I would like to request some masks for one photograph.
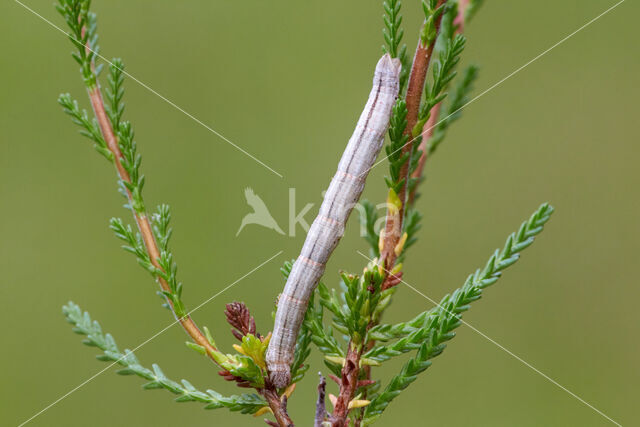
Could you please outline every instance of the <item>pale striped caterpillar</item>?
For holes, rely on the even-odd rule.
[[[325,269],[326,262],[337,245],[344,232],[345,225],[352,209],[358,201],[364,188],[365,180],[382,147],[392,111],[399,89],[400,62],[386,54],[377,63],[373,80],[373,86],[367,102],[339,163],[337,172],[334,176],[325,195],[318,214],[311,226],[299,256],[293,266],[278,303],[273,333],[266,355],[267,362],[272,383],[279,388],[287,386],[291,380],[290,367],[293,360],[297,336],[306,311],[309,299]]]

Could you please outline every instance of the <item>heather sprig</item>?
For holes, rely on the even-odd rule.
[[[82,342],[88,346],[98,348],[104,352],[95,357],[99,360],[116,363],[123,368],[116,372],[120,375],[136,375],[150,382],[143,385],[144,390],[164,389],[176,395],[175,402],[200,402],[206,405],[203,409],[216,409],[224,407],[232,411],[252,414],[269,405],[261,396],[254,394],[247,394],[224,396],[212,390],[202,391],[198,390],[188,381],[183,379],[180,383],[172,380],[167,377],[157,364],[153,364],[151,369],[142,366],[132,350],[126,349],[121,352],[112,336],[107,333],[105,334],[97,321],[92,320],[88,312],[83,312],[77,304],[70,302],[62,308],[68,322],[74,326],[73,332],[87,336]]]
[[[397,58],[401,56],[401,51],[406,50],[406,46],[400,47],[401,42],[404,34],[404,30],[401,26],[402,22],[402,15],[400,15],[401,5],[401,0],[387,0],[383,2],[383,8],[385,12],[383,19],[385,27],[383,30],[383,35],[386,45],[383,45],[383,50],[385,53],[389,53],[392,58]]]
[[[105,93],[108,102],[106,106],[110,121],[115,130],[119,130],[121,120],[125,107],[123,102],[124,90],[124,64],[122,60],[118,58],[114,58],[111,62],[109,69],[108,84]]]
[[[433,78],[431,84],[427,83],[425,87],[425,101],[421,107],[418,123],[414,131],[415,134],[421,133],[424,125],[428,119],[432,108],[446,98],[447,94],[445,90],[448,84],[455,78],[456,74],[455,67],[460,60],[460,56],[466,44],[466,38],[460,34],[455,34],[452,39],[446,41],[445,48],[439,55],[437,60],[433,62],[432,70]]]
[[[403,93],[407,80],[409,68],[409,64],[407,56],[407,49],[406,44],[401,44],[404,34],[404,30],[402,27],[402,16],[400,13],[402,0],[384,0],[383,7],[385,13],[383,16],[384,27],[383,32],[383,36],[385,43],[382,47],[384,53],[389,53],[391,57],[400,59],[402,66],[399,82],[400,82],[400,88],[399,92]]]
[[[385,146],[385,150],[389,164],[389,176],[384,178],[388,188],[394,191],[396,194],[400,192],[406,182],[401,175],[401,169],[410,157],[410,153],[402,150],[409,140],[409,136],[404,133],[407,123],[407,109],[406,102],[402,99],[398,99],[393,109],[388,131],[389,137],[389,143]],[[413,145],[417,147],[418,143]]]
[[[201,391],[185,380],[178,382],[169,379],[156,364],[150,369],[141,365],[131,350],[120,351],[111,335],[102,332],[100,325],[72,302],[62,309],[75,332],[86,336],[84,343],[102,350],[99,359],[121,365],[121,375],[136,375],[147,380],[146,389],[165,389],[176,395],[177,402],[196,401],[206,404],[205,409],[227,408],[233,411],[260,415],[271,411],[278,423],[266,420],[269,425],[292,426],[286,406],[292,393],[307,371],[313,343],[324,357],[324,362],[340,389],[338,396],[328,394],[335,409],[330,415],[324,410],[325,382],[321,379],[315,426],[369,425],[377,420],[390,403],[432,364],[432,359],[442,353],[462,322],[462,315],[521,253],[542,230],[554,209],[544,203],[517,231],[509,236],[503,249],[495,252],[484,267],[468,277],[463,286],[443,298],[437,306],[396,324],[381,324],[382,317],[403,279],[402,265],[407,251],[416,241],[422,215],[410,200],[419,181],[420,144],[425,136],[426,155],[434,154],[467,101],[477,74],[477,67],[471,65],[456,82],[456,68],[466,43],[465,37],[459,34],[482,2],[473,0],[459,14],[456,0],[422,0],[424,19],[413,65],[407,59],[400,0],[384,0],[384,51],[402,62],[399,96],[393,108],[388,130],[389,142],[385,148],[390,167],[385,181],[387,188],[387,223],[395,234],[387,245],[387,236],[377,234],[376,224],[380,219],[373,203],[363,202],[363,231],[372,256],[359,274],[341,272],[337,290],[320,282],[311,297],[297,338],[289,387],[276,388],[264,357],[272,334],[260,335],[245,303],[236,302],[226,305],[225,315],[236,339],[235,354],[226,354],[219,350],[207,328],[199,329],[191,318],[182,299],[183,286],[177,277],[177,265],[170,246],[172,232],[170,206],[160,205],[154,213],[148,213],[143,197],[145,181],[132,125],[124,119],[124,62],[118,58],[111,61],[104,92],[99,83],[100,71],[96,17],[90,10],[91,0],[58,0],[56,7],[67,23],[74,48],[73,57],[78,64],[93,108],[93,117],[66,93],[58,99],[65,112],[117,171],[119,188],[133,217],[135,227],[116,217],[110,221],[110,227],[137,261],[160,286],[159,294],[193,341],[186,342],[189,348],[210,359],[221,368],[219,375],[240,387],[255,388],[256,394],[223,396],[213,390]],[[373,368],[401,355],[408,359],[400,371],[386,385],[372,377]],[[425,122],[437,111],[443,117],[429,136],[424,130]],[[281,270],[286,280],[294,262],[285,262]],[[409,89],[405,87],[411,69]]]
[[[209,403],[209,408],[225,406],[246,412],[271,411],[280,422],[287,422],[286,401],[280,401],[278,391],[266,381],[268,376],[264,355],[269,342],[270,335],[263,337],[250,333],[242,333],[241,345],[236,345],[237,354],[225,354],[219,351],[207,327],[202,330],[194,323],[182,300],[183,285],[177,280],[177,266],[169,245],[172,232],[170,225],[171,216],[169,207],[162,204],[152,216],[147,213],[142,193],[146,179],[140,170],[142,158],[138,151],[131,122],[123,120],[124,106],[124,66],[121,60],[115,59],[110,64],[107,88],[104,94],[98,82],[100,66],[96,65],[97,55],[97,39],[95,15],[89,12],[90,0],[59,0],[58,11],[62,14],[70,28],[69,36],[77,50],[72,56],[80,63],[85,84],[94,115],[93,119],[68,95],[63,95],[58,99],[64,110],[81,128],[81,132],[95,143],[97,149],[115,166],[120,191],[127,201],[125,207],[131,211],[137,230],[127,224],[121,219],[115,218],[110,221],[110,227],[125,244],[124,249],[134,254],[139,264],[150,273],[159,285],[166,306],[173,311],[175,317],[193,341],[187,342],[187,346],[210,359],[241,385],[247,385],[256,389],[263,398],[253,399],[250,394],[226,399],[214,392],[202,393],[197,391],[187,381],[181,385],[166,378],[158,368],[153,371],[145,370],[127,353],[129,367],[127,373],[134,373],[152,380],[149,387],[161,387],[181,395],[179,399],[188,400],[195,397]],[[114,343],[107,351],[115,351]]]
[[[420,36],[421,41],[424,45],[428,45],[434,42],[437,36],[437,21],[440,15],[444,13],[447,6],[447,1],[441,2],[437,0],[422,0],[422,6],[425,18],[425,19]]]
[[[58,0],[56,7],[57,11],[62,15],[69,29],[68,37],[76,49],[72,56],[76,62],[80,65],[85,84],[89,88],[95,88],[97,84],[97,76],[100,74],[101,68],[100,64],[96,67],[95,63],[99,50],[97,30],[97,22],[96,15],[89,11],[91,0]]]
[[[167,204],[157,207],[157,211],[151,218],[154,236],[159,245],[160,257],[156,259],[158,266],[152,263],[140,232],[134,232],[130,225],[126,225],[122,219],[113,217],[110,221],[110,227],[118,238],[124,242],[123,249],[135,255],[138,263],[156,279],[161,278],[168,284],[169,289],[158,292],[170,301],[178,319],[187,315],[182,298],[183,285],[177,279],[177,266],[169,247],[169,243],[172,232],[169,224],[171,219],[170,208]]]
[[[362,210],[359,216],[361,230],[364,238],[370,247],[370,252],[372,257],[379,257],[379,236],[375,227],[379,218],[378,213],[374,204],[367,200],[362,200],[360,203]]]
[[[114,158],[113,154],[109,149],[100,131],[99,125],[95,117],[90,119],[86,110],[80,108],[78,102],[72,98],[70,94],[61,94],[58,99],[58,103],[62,106],[64,112],[71,117],[73,123],[80,127],[79,133],[93,141],[95,149],[110,162],[113,162]]]
[[[416,348],[418,349],[417,354],[405,364],[400,373],[393,377],[389,383],[377,397],[366,408],[363,420],[365,425],[370,424],[380,416],[389,403],[413,382],[417,376],[431,365],[431,359],[442,353],[446,346],[446,342],[455,337],[454,330],[462,324],[462,314],[469,309],[471,303],[481,298],[484,289],[492,285],[501,277],[503,270],[517,262],[520,252],[532,244],[536,235],[540,233],[553,212],[553,208],[547,204],[543,204],[521,226],[518,231],[509,235],[502,250],[496,250],[483,268],[468,276],[463,286],[441,300],[438,306],[415,317],[423,322],[422,329],[415,329],[406,324],[380,328],[375,332],[382,333],[386,329],[387,337],[396,330],[401,337],[397,343],[386,345],[379,349],[375,348],[364,356],[384,360]],[[406,335],[402,334],[411,331]]]
[[[478,73],[478,67],[474,65],[469,65],[463,72],[459,82],[454,89],[446,106],[441,113],[441,118],[435,126],[433,133],[427,144],[427,152],[429,155],[433,154],[444,139],[447,131],[451,124],[461,116],[461,110],[469,99],[469,94],[473,88],[473,84],[477,77]]]

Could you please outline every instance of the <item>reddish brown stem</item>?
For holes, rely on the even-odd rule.
[[[96,86],[88,89],[88,95],[103,138],[114,157],[114,162],[119,179],[131,184],[131,178],[122,163],[122,155],[115,132],[106,111],[101,90],[96,75]],[[163,271],[159,263],[160,251],[154,236],[151,224],[146,213],[132,210],[133,216],[141,235],[152,265],[159,270]],[[280,397],[276,388],[267,382],[264,389],[256,390],[265,397],[280,427],[293,427],[294,425],[287,412],[287,395]],[[186,332],[196,343],[204,348],[208,357],[217,364],[213,354],[219,350],[211,344],[189,315],[177,317],[172,301],[166,299],[176,318]],[[161,277],[156,277],[162,291],[171,292],[171,288],[165,279]],[[133,206],[133,198],[131,192],[126,188],[127,197],[131,206]],[[92,69],[95,74],[95,65],[91,64]],[[86,45],[86,50],[90,52],[90,46]],[[84,27],[82,31],[83,37],[86,30]],[[253,331],[255,334],[255,324],[253,324]],[[254,322],[252,317],[249,322]]]
[[[96,87],[88,90],[91,103],[102,134],[110,151],[113,153],[115,166],[120,179],[130,182],[130,177],[122,163],[122,155],[112,126],[106,113],[100,88]],[[158,261],[160,253],[148,216],[143,213],[136,212],[132,210],[134,218],[140,232],[150,259],[155,268],[162,270]],[[267,401],[280,427],[294,426],[286,411],[286,396],[281,400],[276,389],[270,386],[260,391]],[[189,336],[193,339],[195,343],[205,348],[207,354],[216,364],[213,353],[218,351],[200,330],[189,315],[177,319]],[[169,284],[161,277],[156,278],[163,291],[171,292]],[[132,194],[127,190],[127,197],[132,204]],[[167,300],[172,309],[174,304]]]
[[[118,176],[124,182],[131,183],[131,178],[122,163],[122,155],[115,132],[106,111],[102,94],[96,75],[96,86],[88,89],[88,94],[95,117],[98,122],[102,136],[114,157],[114,162]],[[162,270],[158,260],[161,255],[155,239],[150,222],[146,213],[137,212],[131,209],[151,262],[155,268]],[[217,350],[200,330],[188,314],[180,318],[176,315],[177,319],[189,336],[199,345],[205,348],[208,356],[215,362],[213,355]],[[162,291],[171,292],[169,284],[161,277],[156,277]],[[130,205],[133,206],[133,199],[131,193],[127,188],[126,192]],[[92,52],[88,42],[84,49],[87,53]],[[167,299],[167,301],[175,315],[173,303]],[[91,68],[95,75],[95,65],[92,61]],[[82,27],[82,37],[86,32],[86,28]]]
[[[267,384],[265,388],[259,391],[267,401],[279,426],[282,427],[293,427],[294,425],[287,412],[287,396],[285,395],[279,396],[276,388],[269,384]]]
[[[345,363],[342,369],[340,383],[340,389],[331,419],[331,423],[332,427],[347,427],[348,423],[349,403],[353,398],[358,386],[358,380],[360,372],[360,360],[362,353],[362,348],[354,346],[350,343],[348,352],[345,359]]]
[[[94,113],[100,127],[101,132],[107,146],[114,156],[114,162],[118,176],[122,180],[126,182],[131,182],[128,174],[122,163],[122,156],[115,133],[107,115],[102,95],[99,86],[94,87],[87,90]],[[160,252],[154,236],[150,222],[146,214],[133,211],[133,216],[141,235],[151,262],[155,268],[162,270],[158,261],[160,256]],[[199,345],[203,347],[207,350],[207,354],[212,358],[212,353],[217,350],[208,340],[188,315],[177,319],[191,338]],[[158,276],[157,280],[162,290],[169,292],[171,291],[169,284],[162,278]],[[131,205],[133,200],[131,193],[127,189],[127,196]],[[171,301],[168,302],[173,309]]]
[[[409,142],[402,147],[402,153],[411,153],[413,148],[413,130],[417,123],[427,74],[440,28],[443,13],[440,13],[435,22],[436,35],[431,43],[424,45],[420,39],[416,50],[409,78],[406,97],[407,115],[407,124],[403,133],[409,137]],[[383,243],[380,256],[386,271],[392,271],[399,253],[396,248],[401,238],[401,233],[407,201],[407,193],[409,181],[409,168],[411,160],[410,155],[408,160],[403,164],[399,176],[405,181],[398,195],[401,205],[398,213],[394,207],[388,207],[383,239]],[[346,373],[355,383],[353,391],[341,384],[340,395],[344,393],[348,403],[359,386],[371,383],[371,371],[369,366],[364,368],[365,379],[358,383],[359,366],[361,351],[347,355],[347,362],[350,355],[355,358],[351,373],[347,368],[347,363],[343,369],[343,382]],[[384,290],[396,285],[401,277],[401,273],[388,274],[382,286]],[[439,115],[436,107],[429,118],[428,123],[432,122]],[[365,412],[361,411],[360,417],[356,418],[355,425],[360,426],[362,416]],[[366,349],[372,348],[375,343],[371,341],[367,344]],[[439,0],[438,7],[443,4],[445,0]],[[425,143],[424,138],[421,144],[421,149]],[[343,420],[343,424],[332,424],[335,425],[346,425]],[[414,197],[413,190],[410,199]],[[341,403],[340,396],[337,403]],[[423,166],[417,168],[422,170]],[[335,416],[338,405],[336,405]],[[421,158],[422,164],[425,161]]]
[[[439,116],[442,103],[437,103],[431,110],[429,118],[425,124],[422,131],[422,139],[419,148],[421,153],[416,170],[412,173],[412,178],[421,178],[428,155],[427,151],[428,147],[427,145],[434,132]],[[417,187],[416,185],[410,193],[408,202],[408,206],[414,203]]]
[[[417,123],[427,74],[431,60],[435,43],[439,34],[441,21],[444,14],[441,11],[434,23],[436,34],[431,43],[425,44],[419,39],[410,73],[406,96],[407,118],[407,124],[403,133],[409,137],[409,142],[402,147],[402,154],[412,153],[414,139],[413,130]],[[397,256],[395,249],[401,237],[402,224],[404,217],[407,192],[409,180],[409,168],[411,160],[409,155],[408,159],[402,166],[398,178],[405,181],[398,193],[398,197],[402,204],[399,210],[399,224],[397,219],[392,219],[388,208],[381,258],[384,262],[385,269],[393,270]],[[439,0],[437,7],[441,7],[445,0]]]
[[[436,126],[437,126],[441,108],[442,101],[434,106],[431,110],[429,118],[423,128],[421,135],[421,143],[419,147],[421,154],[417,167],[412,176],[412,178],[418,178],[422,177],[423,172],[428,155],[427,148],[428,141],[433,135]],[[469,0],[458,0],[458,13],[453,23],[456,29],[456,33],[461,34],[464,30],[464,18],[466,9],[469,3]],[[414,203],[416,192],[416,187],[410,192],[408,204],[411,205]]]

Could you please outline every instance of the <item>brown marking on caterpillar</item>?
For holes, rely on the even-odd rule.
[[[333,224],[340,224],[339,221],[338,221],[334,219],[323,215],[320,215],[317,217],[323,221]]]
[[[293,361],[297,336],[306,312],[308,301],[325,269],[326,262],[342,237],[347,219],[362,193],[366,177],[382,147],[392,111],[399,89],[400,61],[385,54],[377,63],[374,75],[373,84],[368,100],[338,165],[338,169],[326,192],[319,212],[308,233],[299,256],[293,266],[290,273],[277,308],[273,334],[266,354],[266,358],[271,382],[278,388],[285,388],[291,380],[290,366]]]
[[[338,171],[336,175],[339,173],[340,174],[345,177],[360,181],[365,181],[365,178],[347,173],[346,172]]]
[[[282,298],[286,299],[295,303],[302,304],[306,304],[306,302],[292,296],[283,294],[282,297]]]
[[[321,267],[324,265],[321,263],[319,263],[310,259],[306,257],[300,256],[299,259],[303,262],[311,265],[317,267]],[[285,294],[285,296],[289,296],[287,295]]]

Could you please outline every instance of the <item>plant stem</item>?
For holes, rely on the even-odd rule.
[[[114,154],[114,161],[119,178],[124,181],[131,182],[129,175],[121,163],[122,155],[112,126],[107,116],[102,95],[99,86],[88,89],[89,98],[96,118],[98,122],[103,136],[109,149]],[[132,208],[133,215],[143,240],[151,262],[155,268],[161,270],[158,260],[160,256],[160,252],[157,243],[155,239],[149,219],[146,213],[135,212]],[[203,347],[207,350],[207,354],[212,358],[212,353],[218,350],[212,345],[190,317],[187,315],[177,319],[191,338],[199,345]],[[170,293],[171,290],[168,283],[162,278],[158,276],[157,280],[162,290]],[[127,189],[127,196],[131,204],[133,200],[131,193]],[[167,301],[173,309],[171,301],[167,300]]]
[[[96,86],[87,88],[91,105],[102,135],[109,149],[113,154],[116,171],[120,179],[128,183],[132,182],[129,174],[122,164],[123,157],[116,134],[107,114],[94,63],[92,61],[91,68],[96,75]],[[160,265],[159,261],[161,254],[147,213],[136,211],[133,207],[133,196],[129,189],[124,187],[130,205],[133,216],[143,241],[151,263],[157,270],[164,271]],[[165,298],[175,317],[185,331],[193,340],[197,344],[203,347],[206,351],[206,355],[215,363],[220,366],[213,353],[219,353],[218,349],[213,345],[188,314],[180,317],[176,314],[173,302],[169,299]],[[263,389],[256,390],[265,397],[280,427],[290,427],[294,425],[287,413],[286,407],[287,397],[284,395],[280,397],[276,388],[268,382]],[[163,277],[156,276],[157,281],[163,291],[171,293],[172,289]],[[91,50],[89,43],[84,47],[87,51]],[[82,28],[83,36],[87,28]]]
[[[435,21],[435,37],[429,42],[425,44],[420,37],[415,53],[409,79],[406,96],[407,116],[407,124],[403,133],[409,137],[409,142],[402,147],[402,153],[410,153],[400,171],[399,180],[404,180],[402,187],[397,196],[401,202],[398,219],[399,224],[393,218],[388,209],[382,250],[380,256],[385,269],[392,270],[395,265],[396,258],[395,249],[402,235],[402,224],[404,217],[407,192],[409,181],[409,169],[411,161],[410,155],[413,149],[413,130],[417,123],[422,99],[427,72],[430,64],[435,44],[440,31],[440,25],[444,13],[440,13]],[[441,6],[446,0],[439,0],[437,7]]]
[[[404,130],[404,134],[409,136],[409,142],[402,149],[402,153],[412,153],[412,132],[417,123],[424,90],[425,80],[439,31],[443,13],[440,13],[435,21],[435,36],[429,42],[425,42],[420,38],[415,52],[408,83],[406,98],[407,114],[407,124]],[[353,398],[358,387],[358,382],[360,371],[360,363],[363,347],[350,341],[349,348],[341,374],[340,389],[331,419],[332,427],[346,427],[349,413],[349,403]],[[380,256],[385,269],[392,270],[397,256],[395,252],[395,248],[401,237],[402,224],[409,178],[409,166],[411,161],[410,156],[402,166],[399,179],[404,181],[398,197],[401,202],[399,210],[395,207],[388,207],[386,220],[383,246]],[[441,6],[445,0],[439,0],[437,6]]]
[[[95,116],[98,121],[101,131],[109,149],[114,155],[114,161],[119,178],[130,183],[130,178],[121,161],[122,155],[112,126],[107,116],[100,88],[96,87],[87,89]],[[151,262],[155,268],[162,270],[158,260],[161,255],[147,214],[138,212],[132,208],[132,212]],[[207,356],[215,363],[214,353],[218,352],[217,348],[211,344],[189,315],[178,317],[175,313],[172,302],[167,298],[168,303],[172,309],[176,318],[189,336],[193,339],[195,343],[205,348]],[[294,426],[286,411],[286,395],[282,401],[275,387],[270,386],[258,391],[265,397],[280,427]],[[157,281],[163,291],[171,292],[171,288],[164,278],[157,276]],[[132,194],[126,189],[128,199],[132,204]]]
[[[266,384],[265,388],[259,391],[267,401],[279,426],[282,427],[293,427],[294,425],[287,412],[287,396],[285,395],[279,396],[276,388],[270,384]]]
[[[421,154],[415,171],[413,172],[412,177],[418,179],[422,176],[428,154],[427,149],[428,140],[432,137],[433,133],[438,122],[440,112],[442,105],[442,101],[433,107],[430,112],[430,115],[422,130],[422,139],[419,148]],[[417,186],[412,189],[412,190],[409,196],[408,205],[413,205],[416,196]]]
[[[103,98],[99,83],[96,83],[95,87],[87,87],[90,102],[103,137],[109,149],[114,154],[114,161],[119,179],[131,183],[131,178],[122,164],[122,155],[115,132],[106,112]],[[146,213],[137,212],[132,208],[132,212],[151,262],[156,269],[162,270],[158,261],[160,257],[160,252],[152,230],[150,222]],[[190,316],[186,315],[180,318],[176,315],[172,302],[167,298],[168,303],[177,319],[191,338],[199,345],[205,348],[208,356],[215,362],[213,355],[217,350],[200,330]],[[170,286],[161,276],[157,280],[162,290],[167,292],[171,292]],[[125,188],[130,205],[133,206],[133,198],[131,192]],[[96,72],[95,63],[91,62],[91,68],[96,76],[96,82],[98,77]],[[92,50],[88,42],[84,48],[88,52]],[[83,26],[82,31],[83,37],[87,30]]]
[[[402,203],[399,213],[390,212],[394,209],[388,208],[383,239],[383,245],[380,255],[385,271],[389,272],[394,268],[397,257],[395,249],[402,235],[402,226],[407,205],[413,202],[415,195],[415,188],[407,198],[407,191],[409,184],[409,170],[413,148],[413,130],[417,123],[427,74],[435,46],[440,30],[441,21],[444,13],[440,13],[435,22],[435,36],[430,43],[425,44],[419,39],[411,69],[405,101],[407,108],[407,123],[403,133],[409,137],[409,141],[402,149],[402,153],[409,153],[408,159],[401,168],[399,179],[404,181],[398,197]],[[352,399],[357,387],[361,350],[356,354],[354,366],[355,376],[355,386],[353,390],[349,390],[344,384],[345,374],[349,375],[347,368],[351,351],[347,356],[345,366],[342,371],[343,379],[334,415],[338,412],[338,405],[342,405],[345,399],[347,404]],[[432,113],[424,128],[430,130],[429,137],[439,114],[440,103],[432,109]],[[424,148],[426,146],[424,134],[420,147],[423,151],[417,168],[421,174],[426,158]],[[371,380],[371,367],[364,368],[365,380]],[[387,273],[387,278],[382,286],[383,290],[390,287],[388,282],[392,275]],[[360,425],[364,411],[356,419],[356,426]],[[366,348],[370,348],[374,345],[373,341],[367,343]],[[346,425],[343,420],[343,424],[333,424],[334,427]],[[444,0],[438,1],[438,7],[443,4]]]
[[[362,347],[353,345],[350,341],[348,352],[345,359],[345,363],[342,370],[340,382],[340,389],[331,419],[331,427],[347,427],[348,423],[349,403],[352,399],[358,387],[358,381],[360,370],[360,358],[362,354]]]
[[[421,153],[417,168],[412,174],[412,178],[418,179],[422,176],[428,154],[427,149],[428,140],[431,138],[438,123],[439,116],[442,105],[442,101],[434,106],[431,110],[429,118],[423,128],[421,135],[421,143],[419,147]],[[454,24],[457,34],[462,34],[464,30],[465,12],[470,0],[458,0],[458,11],[457,15],[454,19]],[[415,199],[417,187],[414,187],[409,196],[408,205],[412,205]]]

